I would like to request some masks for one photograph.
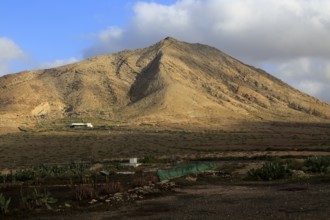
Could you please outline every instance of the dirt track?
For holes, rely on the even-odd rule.
[[[43,219],[78,219],[82,220],[93,219],[99,220],[116,219],[222,219],[321,219],[329,219],[330,213],[330,186],[329,181],[325,182],[284,183],[247,183],[241,184],[221,183],[218,185],[210,184],[199,186],[194,186],[176,190],[176,193],[163,197],[140,201],[128,207],[124,206],[115,211],[104,211],[80,213],[68,216],[59,216]]]

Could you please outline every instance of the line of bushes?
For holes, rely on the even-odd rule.
[[[38,178],[61,177],[63,177],[68,176],[68,177],[80,175],[84,173],[89,170],[90,166],[91,165],[80,163],[74,163],[74,162],[69,164],[63,165],[43,165],[37,166],[27,169],[23,169],[17,170],[8,174],[4,174],[0,175],[0,183],[14,183],[18,181],[25,182],[25,181],[34,180]]]
[[[315,157],[310,157],[306,159],[303,163],[299,163],[294,160],[285,160],[287,161],[276,159],[278,160],[269,161],[265,163],[262,167],[248,171],[247,179],[254,180],[270,180],[283,179],[288,178],[292,176],[292,170],[301,170],[308,173],[325,175],[330,173],[330,156],[313,156]]]

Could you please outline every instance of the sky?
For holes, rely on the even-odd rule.
[[[135,49],[149,46],[168,36],[173,37],[181,41],[206,44],[214,47],[246,63],[265,70],[283,81],[304,92],[330,103],[330,1],[326,0],[78,0],[0,0],[0,76],[25,70],[45,69],[79,61],[93,56],[120,51],[126,49]]]

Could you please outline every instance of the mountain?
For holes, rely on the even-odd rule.
[[[212,47],[200,44],[190,44],[169,37],[147,48],[134,50],[126,50],[118,53],[93,57],[84,61],[56,68],[33,71],[28,71],[0,77],[0,127],[4,128],[15,127],[34,123],[41,120],[53,120],[64,118],[102,118],[110,121],[131,124],[140,124],[175,125],[180,127],[191,126],[213,127],[230,126],[238,123],[247,122],[269,121],[316,122],[328,121],[330,117],[330,106],[326,103],[301,92],[293,88],[262,70],[245,64]]]

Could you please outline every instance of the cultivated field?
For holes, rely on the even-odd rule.
[[[133,129],[125,127],[110,128],[106,127],[82,130],[77,130],[66,128],[54,131],[47,130],[22,132],[0,135],[0,164],[2,168],[35,165],[45,163],[65,163],[75,161],[99,161],[135,157],[153,156],[170,158],[175,157],[248,157],[279,154],[280,156],[296,154],[306,156],[302,151],[315,152],[310,154],[321,152],[325,154],[330,151],[330,125],[326,124],[277,124],[267,127],[253,131],[240,130],[232,131],[205,131],[201,130],[190,131],[157,129],[148,127],[140,127]]]
[[[138,219],[163,219],[169,217],[195,219],[218,219],[219,215],[227,219],[277,219],[281,218],[300,219],[326,219],[330,212],[328,206],[330,191],[329,187],[330,175],[330,124],[309,124],[297,123],[293,124],[277,123],[271,124],[256,125],[255,129],[217,130],[187,130],[158,128],[145,125],[132,128],[123,126],[113,127],[103,126],[92,129],[71,129],[66,127],[44,128],[0,135],[0,196],[4,196],[4,201],[10,201],[6,211],[5,204],[0,202],[2,217],[12,219],[28,218],[57,219],[60,215],[62,219],[129,219],[133,216]],[[157,169],[164,169],[187,163],[203,163],[204,161],[216,163],[214,170],[176,178],[166,183],[160,183],[156,174]],[[143,166],[134,168],[119,165],[132,157],[138,157]],[[100,176],[100,171],[109,172],[108,176]]]

